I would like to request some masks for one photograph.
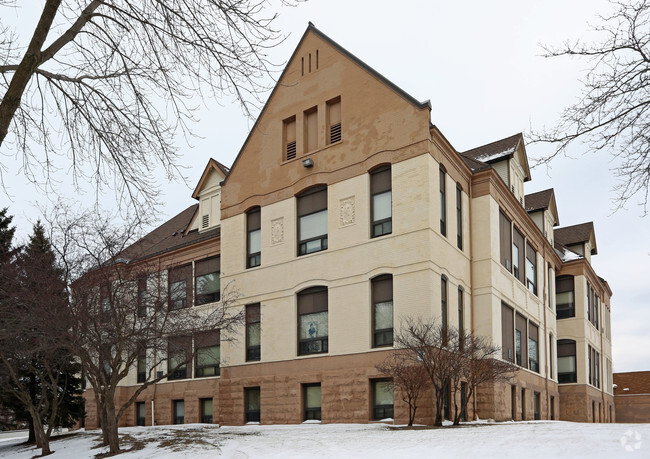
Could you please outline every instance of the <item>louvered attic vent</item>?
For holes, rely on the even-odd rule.
[[[340,141],[341,139],[341,121],[330,126],[330,143],[335,143]]]
[[[202,228],[207,228],[209,225],[209,215],[203,215],[202,218]]]
[[[295,140],[287,143],[287,148],[286,159],[289,160],[294,159],[296,156],[296,142]]]

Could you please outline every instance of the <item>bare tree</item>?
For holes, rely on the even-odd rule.
[[[68,212],[54,221],[60,255],[70,269],[72,304],[71,347],[83,366],[85,376],[92,386],[105,444],[109,446],[111,454],[120,451],[117,427],[120,419],[141,393],[153,384],[187,370],[198,355],[202,341],[210,340],[219,344],[219,333],[226,339],[233,336],[231,332],[243,322],[243,310],[232,307],[238,296],[233,285],[222,288],[220,300],[217,295],[205,304],[192,307],[192,300],[185,295],[193,281],[190,273],[188,281],[176,286],[168,278],[168,269],[174,267],[172,263],[154,259],[139,260],[137,246],[126,247],[133,241],[133,227],[129,224],[120,229],[90,214],[71,216]],[[121,381],[134,372],[138,373],[139,386],[123,404],[116,403],[116,390]],[[202,354],[201,359],[211,358]]]
[[[464,334],[459,337],[462,344],[459,348],[459,355],[463,363],[460,368],[460,377],[466,383],[467,391],[464,400],[464,406],[459,407],[463,412],[467,413],[467,407],[471,399],[475,397],[478,386],[487,384],[510,383],[518,370],[516,366],[500,358],[501,348],[493,343],[490,338],[471,334]],[[458,424],[460,417],[459,408],[456,404],[454,424]]]
[[[379,372],[383,374],[388,375],[392,378],[394,388],[399,390],[402,400],[409,405],[409,418],[408,425],[412,426],[414,422],[417,408],[417,403],[422,391],[426,389],[430,384],[429,377],[422,366],[411,361],[408,351],[401,349],[396,351],[389,356],[380,364],[376,367]]]
[[[615,175],[620,179],[615,188],[617,208],[621,208],[633,197],[639,195],[644,212],[647,216],[650,176],[650,78],[650,1],[645,0],[611,2],[616,10],[610,16],[600,16],[602,24],[593,28],[602,38],[600,42],[591,44],[567,42],[561,49],[545,48],[545,57],[576,56],[588,59],[593,64],[584,81],[584,89],[580,100],[563,111],[555,127],[532,133],[532,141],[554,143],[554,152],[539,159],[536,164],[549,164],[557,155],[566,153],[567,148],[578,140],[586,142],[591,151],[609,154],[616,160]]]
[[[169,178],[178,177],[178,154],[173,140],[179,134],[190,135],[189,122],[194,120],[195,96],[209,97],[217,101],[226,96],[237,98],[247,116],[258,100],[257,95],[266,88],[259,83],[272,69],[267,57],[268,50],[284,40],[273,24],[277,15],[268,11],[271,1],[260,0],[45,0],[37,23],[28,43],[20,43],[11,27],[0,27],[0,148],[10,145],[22,159],[24,173],[34,183],[58,170],[71,170],[73,180],[88,179],[99,189],[114,186],[118,195],[132,205],[150,205],[155,202],[160,187],[150,178],[152,166],[162,166]],[[0,7],[14,7],[14,1],[0,1]],[[281,4],[293,4],[293,0],[281,0]],[[30,147],[39,144],[38,151]]]

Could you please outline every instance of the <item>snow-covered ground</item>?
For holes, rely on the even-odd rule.
[[[294,458],[315,457],[391,459],[440,457],[487,458],[525,457],[546,458],[564,457],[579,458],[650,458],[650,424],[587,424],[563,422],[539,421],[533,422],[478,424],[434,429],[422,428],[410,430],[379,424],[362,425],[346,424],[222,427],[199,424],[176,426],[120,428],[124,449],[131,449],[119,457],[130,458],[190,457],[265,458]],[[99,447],[99,431],[79,432],[52,442],[53,458],[66,458],[81,459],[103,453],[107,449]],[[30,458],[40,452],[34,448],[21,445],[21,440],[0,442],[0,457]]]

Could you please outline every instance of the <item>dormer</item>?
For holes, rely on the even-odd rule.
[[[221,183],[228,174],[229,169],[214,159],[210,159],[192,195],[193,198],[199,200],[199,208],[194,220],[191,225],[190,230],[197,229],[201,232],[212,229],[220,225],[221,191]]]
[[[524,199],[525,209],[531,218],[553,247],[554,244],[554,227],[559,225],[559,220],[553,188],[526,195]]]
[[[577,254],[582,255],[590,264],[591,260],[591,255],[597,255],[597,249],[593,221],[585,223],[556,229],[554,233],[556,242],[566,247]]]
[[[461,156],[468,158],[474,162],[486,164],[493,168],[501,178],[523,208],[524,204],[524,182],[530,181],[530,172],[524,142],[523,135],[520,133],[461,153]]]

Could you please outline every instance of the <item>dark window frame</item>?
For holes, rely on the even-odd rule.
[[[246,249],[247,253],[246,264],[247,269],[256,267],[261,265],[261,208],[258,206],[251,209],[246,212]],[[256,232],[259,239],[259,251],[255,252],[251,252],[252,239]]]
[[[458,321],[459,343],[459,350],[464,350],[464,338],[465,334],[464,319],[464,290],[462,286],[458,286]]]
[[[375,169],[370,172],[371,191],[371,200],[370,204],[371,210],[371,238],[380,237],[385,235],[392,234],[392,188],[391,165],[384,165]],[[386,218],[375,220],[375,198],[385,194],[389,194],[391,202],[390,209],[390,216]]]
[[[462,189],[460,185],[461,184],[457,184],[456,191],[456,198],[457,206],[456,210],[457,216],[457,245],[458,249],[463,250],[463,226],[462,203]]]
[[[244,387],[244,415],[245,423],[254,422],[261,423],[261,390],[260,386],[256,386],[252,387]],[[257,397],[259,401],[259,406],[257,410],[251,409],[249,408],[250,404],[250,397],[254,395],[254,393],[257,393]]]
[[[139,401],[135,403],[136,419],[136,425],[139,426],[146,426],[146,406],[145,402],[141,401]],[[144,416],[141,416],[140,408],[142,407],[144,411]]]
[[[443,236],[447,237],[446,212],[446,172],[443,166],[441,164],[439,169],[440,201],[440,232]]]
[[[220,256],[215,256],[196,261],[195,264],[194,281],[195,303],[196,306],[220,301]],[[200,279],[210,276],[216,276],[218,288],[199,293]]]
[[[213,424],[214,418],[214,402],[213,398],[210,397],[206,398],[199,398],[200,418],[200,423]],[[209,400],[212,404],[212,412],[206,415],[204,403]]]
[[[139,277],[137,280],[137,316],[141,318],[146,317],[147,313],[148,302],[147,283],[147,277]]]
[[[378,421],[383,419],[394,418],[394,387],[393,380],[389,378],[381,378],[379,379],[372,379],[371,382],[372,411],[372,420]],[[377,389],[378,384],[386,382],[390,382],[393,386],[393,403],[389,405],[390,404],[385,404],[377,405]]]
[[[246,335],[246,362],[255,361],[261,361],[261,307],[260,303],[245,305]],[[251,346],[250,341],[255,328],[257,328],[258,339],[260,344]]]
[[[555,293],[556,297],[556,319],[562,319],[571,318],[575,317],[575,278],[571,275],[564,275],[555,277],[556,291]],[[572,301],[567,303],[566,302],[560,303],[557,302],[557,295],[566,293],[572,293]]]
[[[314,286],[297,293],[298,313],[298,355],[302,355],[321,354],[328,353],[329,325],[328,289],[324,286]],[[328,335],[311,338],[301,338],[301,317],[316,314],[326,312],[328,315]],[[325,299],[323,303],[323,292]]]
[[[322,420],[322,390],[321,383],[310,383],[308,384],[303,384],[303,421],[314,420]],[[313,387],[317,387],[321,388],[321,394],[320,405],[317,407],[307,407],[308,394],[308,390]]]
[[[449,322],[448,305],[447,301],[448,299],[448,279],[444,273],[441,277],[441,324],[443,336],[443,345],[447,345],[448,337]]]
[[[302,256],[327,250],[328,246],[328,205],[327,201],[328,197],[327,189],[327,185],[319,185],[308,189],[296,196],[297,202],[297,256]],[[304,218],[321,213],[325,213],[325,224],[324,233],[302,240],[300,233]],[[320,207],[313,203],[309,204],[305,204],[311,195],[315,195],[323,192],[324,195],[324,207],[322,207],[322,202]],[[320,248],[316,250],[308,250],[308,244],[315,241],[320,241]],[[314,197],[310,199],[315,202],[319,197]],[[301,209],[308,206],[309,210]],[[320,197],[321,201],[323,197]]]
[[[193,274],[192,263],[187,264],[168,269],[168,306],[170,310],[178,310],[189,307],[191,306],[193,278]]]
[[[391,313],[394,314],[393,289],[393,276],[389,274],[384,274],[371,279],[372,309],[371,313],[372,317],[372,348],[383,347],[389,347],[393,345],[394,322],[392,327],[379,329],[376,328],[376,321],[377,307],[382,304],[391,303]]]
[[[147,377],[146,360],[146,350],[140,350],[138,353],[136,363],[137,380],[136,381],[138,384],[146,382]]]
[[[168,338],[167,357],[167,369],[168,373],[167,380],[173,380],[188,379],[188,366],[191,362],[190,358],[192,342],[191,337],[187,336],[178,336]],[[182,354],[182,357],[178,359],[183,364],[172,366],[172,356],[176,354]]]
[[[213,331],[198,332],[194,337],[195,350],[194,361],[194,378],[200,378],[220,376],[220,330],[215,330]],[[200,354],[202,350],[218,348],[219,360],[215,365],[214,363],[201,365],[199,363]]]
[[[173,415],[172,424],[176,425],[179,424],[184,424],[184,399],[177,399],[179,400],[174,400],[172,401],[173,407]],[[179,406],[182,406],[183,412],[182,416],[178,414],[179,409],[178,411]]]
[[[576,341],[567,339],[556,340],[556,354],[558,362],[558,384],[573,383],[577,383],[577,364]],[[560,372],[560,359],[573,357],[573,361],[574,371],[570,372]]]

